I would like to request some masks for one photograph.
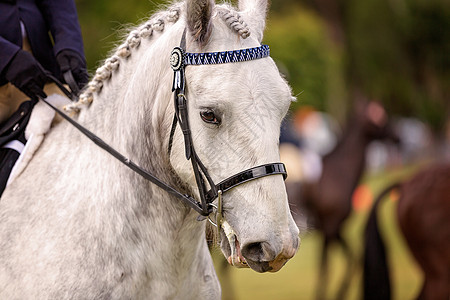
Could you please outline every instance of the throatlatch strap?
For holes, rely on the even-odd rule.
[[[176,127],[178,121],[177,118],[176,113],[174,113],[174,117],[172,123],[169,139],[168,148],[168,154],[170,158],[171,151],[172,149],[173,139]]]

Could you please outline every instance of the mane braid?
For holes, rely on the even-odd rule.
[[[181,11],[181,3],[178,3],[170,7],[168,11],[158,13],[153,16],[149,20],[130,32],[124,43],[117,47],[112,56],[105,60],[102,66],[98,68],[92,80],[88,84],[84,91],[80,94],[78,102],[69,104],[64,107],[64,110],[69,113],[78,113],[83,106],[88,106],[93,102],[95,93],[100,93],[103,87],[103,83],[111,78],[113,74],[126,59],[132,54],[132,50],[137,48],[140,44],[142,39],[151,38],[154,30],[160,32],[164,30],[165,22],[174,23],[178,21]]]
[[[245,39],[250,36],[250,30],[248,26],[242,18],[240,14],[238,12],[231,8],[221,8],[218,10],[218,14],[226,24],[229,28],[233,30],[238,34],[244,39]]]

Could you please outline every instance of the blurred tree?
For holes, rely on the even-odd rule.
[[[164,1],[155,0],[151,1],[133,0],[122,1],[106,0],[75,0],[77,8],[85,46],[85,50],[88,67],[91,72],[94,72],[100,61],[106,58],[107,53],[120,41],[125,30],[123,29],[129,27],[131,23],[135,25],[142,19],[146,18],[159,7]]]
[[[328,92],[330,90],[328,72],[330,67],[333,63],[334,53],[328,50],[330,46],[323,23],[313,11],[295,5],[288,10],[278,13],[271,14],[267,26],[267,30],[264,39],[264,43],[269,44],[271,48],[271,55],[277,63],[281,71],[287,78],[293,89],[293,93],[297,96],[297,102],[293,104],[293,110],[303,105],[311,105],[321,110],[326,110],[326,101],[329,97]]]
[[[391,112],[409,116],[414,116],[426,121],[436,130],[441,129],[450,111],[450,2],[445,0],[367,0],[363,1],[353,0],[305,0],[305,2],[315,8],[325,21],[331,38],[338,47],[342,46],[346,85],[351,101],[356,97],[364,97],[382,101]]]

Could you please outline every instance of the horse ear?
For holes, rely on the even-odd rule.
[[[245,16],[245,20],[251,29],[252,32],[259,42],[261,42],[263,37],[263,33],[265,28],[265,24],[267,15],[268,5],[268,0],[239,0],[239,9],[241,13]]]
[[[215,4],[214,0],[186,0],[187,10],[187,24],[189,31],[193,37],[195,41],[199,42],[203,46],[207,41],[210,35],[211,31],[211,19],[213,8]]]

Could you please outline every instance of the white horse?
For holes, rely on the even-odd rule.
[[[220,287],[205,240],[205,221],[197,221],[198,213],[178,199],[124,166],[81,134],[64,120],[53,127],[27,167],[6,189],[0,201],[0,299],[220,299]],[[188,0],[174,5],[133,30],[125,41],[97,72],[77,104],[70,106],[74,118],[146,170],[182,192],[198,198],[198,189],[190,164],[185,155],[183,134],[179,126],[175,129],[172,152],[167,151],[173,116],[172,72],[169,62],[171,50],[179,45],[183,31],[187,27],[186,46],[188,52],[220,51],[256,47],[260,45],[265,25],[267,0],[240,0],[238,10],[228,5],[215,5],[213,0]],[[244,62],[186,67],[186,95],[193,142],[198,155],[214,181],[218,182],[245,169],[279,160],[278,141],[280,124],[292,100],[290,88],[280,75],[272,59],[266,57]],[[290,213],[282,175],[272,175],[242,184],[223,195],[224,226],[221,231],[221,247],[228,260],[236,266],[249,266],[258,272],[277,271],[295,254],[299,245],[298,230]]]

